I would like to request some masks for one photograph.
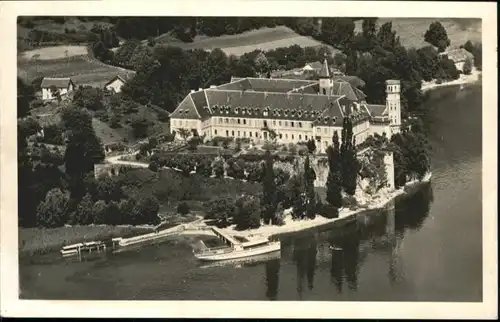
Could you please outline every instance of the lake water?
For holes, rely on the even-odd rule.
[[[20,298],[35,299],[116,300],[295,300],[318,301],[336,300],[399,301],[482,301],[482,201],[481,182],[482,116],[481,85],[473,85],[460,91],[456,88],[443,88],[432,92],[428,106],[434,110],[427,117],[429,137],[433,146],[432,181],[409,197],[397,200],[394,207],[389,210],[365,217],[366,221],[361,221],[342,230],[312,231],[283,238],[280,257],[253,263],[207,268],[199,267],[191,252],[190,239],[168,242],[85,262],[74,262],[48,256],[20,264]]]

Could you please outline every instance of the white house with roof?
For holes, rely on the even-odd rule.
[[[473,54],[463,48],[457,48],[455,49],[449,50],[440,54],[442,56],[446,56],[453,61],[455,65],[457,70],[463,72],[465,63],[468,59],[471,63],[471,68],[474,64],[474,58]]]
[[[42,100],[51,100],[56,98],[55,91],[58,91],[61,97],[65,96],[70,92],[71,92],[75,89],[75,85],[71,79],[72,78],[60,78],[44,77],[41,83],[42,95]]]
[[[253,141],[268,140],[274,132],[278,143],[296,143],[314,139],[319,152],[325,152],[327,147],[332,144],[332,136],[336,130],[340,139],[344,117],[349,116],[353,123],[353,132],[357,144],[364,142],[369,135],[385,133],[389,137],[401,129],[400,80],[387,80],[386,85],[387,100],[385,105],[368,104],[365,99],[366,95],[350,81],[331,75],[326,58],[319,73],[318,80],[253,78],[232,78],[230,83],[190,92],[170,116],[171,131],[188,130],[195,130],[209,139],[215,137],[247,138]]]
[[[121,90],[122,86],[126,83],[126,80],[122,77],[119,75],[117,75],[114,77],[105,84],[104,87],[107,90],[114,93],[118,93],[122,91]]]

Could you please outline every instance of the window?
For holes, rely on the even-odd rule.
[[[287,128],[288,124],[288,121],[285,121],[285,125]]]
[[[237,131],[237,135],[239,138],[240,134],[240,131]]]
[[[326,90],[327,89],[323,88],[323,95],[326,95]]]
[[[299,140],[303,139],[302,138],[302,137],[299,133]]]
[[[282,139],[282,134],[280,132],[279,137],[279,139]]]
[[[226,125],[227,124],[229,123],[229,119],[227,117],[225,120]]]
[[[231,134],[234,138],[234,131],[231,131]]]
[[[217,130],[215,128],[214,133],[214,135],[217,135]]]
[[[308,135],[305,135],[305,140],[308,140]]]
[[[243,119],[243,124],[246,124],[246,119]]]
[[[241,120],[239,119],[237,119],[237,123],[240,124],[241,124]]]
[[[276,124],[276,121],[274,119],[273,121],[273,126],[277,125]]]
[[[294,127],[294,122],[292,120],[291,125],[291,127]]]
[[[239,110],[239,108],[235,108],[235,114],[238,114]]]
[[[288,134],[285,134],[285,138],[288,139]]]
[[[280,121],[278,123],[280,127],[282,124],[282,122]]]
[[[252,132],[249,132],[249,136],[252,137]]]
[[[229,137],[229,132],[230,131],[226,130],[226,136]]]
[[[255,137],[258,138],[258,132],[255,132]]]
[[[293,141],[294,138],[294,135],[292,133],[291,137]]]
[[[243,137],[246,137],[246,131],[243,132]]]

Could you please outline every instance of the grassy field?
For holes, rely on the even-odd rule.
[[[44,53],[45,57],[65,57],[65,52],[69,46],[56,46],[22,53],[18,58],[18,75],[29,82],[38,77],[71,77],[77,86],[82,85],[86,85],[102,87],[106,83],[114,76],[119,75],[126,79],[134,75],[135,72],[108,65],[91,58],[85,54],[84,55],[68,56],[67,58],[45,59],[28,59],[33,52]],[[74,53],[81,49],[72,51]],[[80,46],[71,46],[77,48]]]
[[[21,256],[28,256],[36,254],[41,254],[59,250],[63,246],[69,244],[77,243],[85,241],[99,240],[117,237],[127,237],[147,233],[153,230],[149,228],[129,227],[107,226],[75,226],[73,227],[47,228],[20,228],[18,237],[19,243],[19,251]]]
[[[451,41],[450,47],[456,48],[464,44],[467,40],[476,41],[481,41],[481,20],[477,19],[462,19],[440,18],[379,18],[377,22],[378,26],[391,21],[393,30],[397,32],[397,36],[399,36],[402,44],[406,47],[413,47],[418,48],[430,45],[424,41],[424,35],[431,23],[438,21],[444,26]],[[356,22],[356,31],[361,32],[362,20]]]
[[[256,30],[249,31],[235,35],[225,35],[217,37],[196,36],[192,43],[184,43],[174,38],[167,34],[157,38],[157,43],[180,47],[186,49],[200,49],[211,50],[217,48],[221,49],[228,54],[239,55],[259,49],[265,51],[267,51],[282,47],[287,47],[293,45],[298,45],[302,47],[309,47],[322,46],[322,43],[310,37],[300,36],[292,30],[283,26],[279,26],[272,28],[263,28]]]
[[[55,46],[35,49],[23,52],[22,57],[23,59],[32,60],[50,60],[70,57],[83,55],[87,55],[87,46],[82,46],[70,45],[66,46]]]

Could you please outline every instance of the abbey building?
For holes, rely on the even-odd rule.
[[[354,135],[358,144],[364,141],[369,135],[386,133],[389,137],[400,130],[401,121],[400,84],[399,80],[386,80],[386,105],[366,104],[365,94],[348,81],[347,77],[331,75],[326,58],[317,80],[278,79],[260,78],[232,78],[230,83],[190,92],[170,116],[171,130],[177,132],[181,129],[196,130],[198,134],[207,138],[220,137],[247,138],[253,141],[262,141],[274,137],[278,143],[296,143],[314,139],[319,152],[324,152],[331,143],[334,130],[340,137],[344,117],[348,116],[352,119]]]

